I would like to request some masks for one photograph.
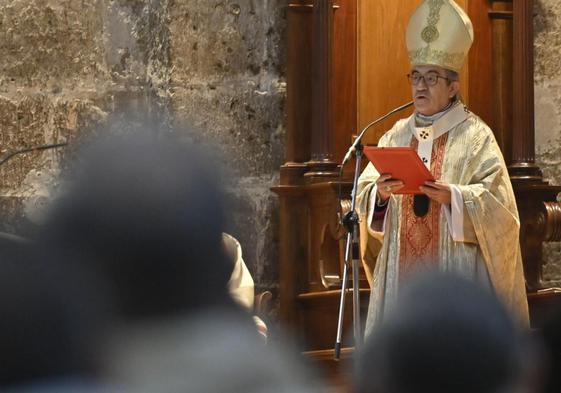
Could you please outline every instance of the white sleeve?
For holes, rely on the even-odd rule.
[[[463,198],[460,190],[456,185],[451,185],[451,205],[441,205],[446,218],[448,225],[449,230],[454,241],[465,241],[464,232],[464,219]]]
[[[385,226],[387,214],[387,210],[386,208],[386,213],[384,217],[384,219],[381,230],[375,229],[373,227],[373,219],[374,211],[376,204],[377,191],[377,187],[375,184],[370,193],[370,198],[368,206],[368,213],[367,220],[368,228],[369,228],[378,232],[384,233]],[[389,205],[389,201],[388,199],[388,203]]]

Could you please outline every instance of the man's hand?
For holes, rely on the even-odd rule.
[[[381,202],[385,202],[391,195],[392,193],[397,191],[404,186],[403,182],[400,180],[391,180],[391,174],[383,174],[376,180],[377,190],[378,196]]]
[[[425,182],[425,186],[421,186],[420,190],[431,199],[442,204],[451,204],[451,188],[449,184],[444,182],[438,181],[435,182],[429,181]]]

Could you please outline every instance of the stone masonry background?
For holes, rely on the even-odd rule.
[[[117,113],[149,112],[163,128],[174,129],[202,146],[215,149],[217,161],[229,169],[221,175],[227,190],[228,231],[239,239],[243,247],[245,260],[256,282],[256,291],[278,288],[277,254],[277,199],[268,189],[278,183],[278,169],[283,160],[285,83],[284,72],[285,1],[278,0],[9,0],[0,3],[0,154],[35,145],[76,140],[79,136],[97,129]],[[3,231],[24,234],[38,222],[58,189],[57,177],[65,149],[19,156],[0,168],[0,208]],[[126,117],[119,126],[126,126]]]

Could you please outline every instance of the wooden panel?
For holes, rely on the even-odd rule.
[[[334,291],[310,292],[298,296],[299,311],[303,322],[303,328],[301,332],[304,345],[304,350],[319,350],[333,348],[335,343],[337,330],[338,307],[340,299],[341,290],[332,290]],[[352,311],[352,291],[351,289],[345,298],[345,306],[343,344],[344,347],[353,346]],[[370,291],[367,289],[360,289],[361,307],[361,329],[364,331]]]
[[[403,0],[381,1],[359,1],[358,22],[358,128],[360,129],[374,119],[386,113],[391,109],[411,100],[411,89],[405,76],[409,71],[409,61],[406,48],[405,33],[409,17],[420,4],[420,0]],[[365,138],[365,143],[375,143],[384,132],[391,127],[396,120],[411,114],[410,110],[395,115],[379,125]]]
[[[333,72],[332,79],[333,87],[332,112],[334,139],[334,157],[336,162],[340,163],[352,141],[351,136],[355,131],[357,120],[357,77],[356,73],[357,65],[357,0],[336,0],[335,3],[338,7],[334,14],[333,57]]]
[[[473,24],[474,28],[474,42],[470,51],[466,67],[464,68],[467,75],[462,75],[462,90],[467,92],[467,97],[466,102],[471,110],[484,120],[492,129],[495,129],[495,123],[493,113],[493,74],[492,63],[493,59],[492,30],[491,21],[489,17],[488,7],[484,1],[471,1],[463,7],[468,13]]]
[[[551,320],[552,314],[557,313],[560,308],[561,310],[561,292],[557,289],[551,289],[551,290],[538,293],[534,292],[528,294],[528,299],[531,324],[531,328],[536,329],[543,328]]]
[[[302,268],[303,264],[309,259],[308,236],[308,224],[309,210],[305,199],[298,196],[294,196],[289,193],[285,194],[279,190],[280,198],[280,245],[279,282],[280,304],[279,316],[285,325],[295,329],[299,327],[298,318],[295,307],[296,301],[296,295],[305,288],[307,288],[307,278]]]
[[[507,164],[511,164],[512,140],[512,104],[513,100],[512,89],[513,65],[512,40],[513,33],[512,24],[512,4],[495,3],[491,12],[490,17],[492,25],[492,51],[493,65],[492,71],[493,79],[492,83],[493,113],[493,122],[489,123],[494,132]]]

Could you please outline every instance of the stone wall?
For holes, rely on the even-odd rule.
[[[536,161],[541,168],[546,179],[552,184],[561,186],[561,59],[560,55],[561,51],[561,3],[556,0],[535,0],[535,107],[536,149]],[[546,264],[544,270],[544,279],[550,285],[561,286],[561,243],[551,243],[544,246],[544,252]]]
[[[216,150],[216,161],[229,168],[222,178],[227,189],[228,230],[242,242],[246,261],[255,278],[258,290],[276,288],[278,279],[277,267],[277,201],[268,188],[278,183],[278,170],[283,158],[284,53],[285,5],[282,0],[8,0],[0,4],[0,43],[3,55],[0,59],[0,154],[27,147],[54,142],[74,141],[103,123],[114,113],[149,110],[164,129],[173,129],[205,147]],[[2,214],[2,230],[21,233],[41,219],[41,215],[56,189],[61,157],[67,152],[60,150],[19,156],[0,168],[0,210]]]
[[[283,105],[285,94],[285,84],[283,80],[284,54],[285,1],[279,0],[244,0],[238,1],[192,0],[169,2],[170,56],[174,67],[170,81],[171,107],[176,125],[181,129],[181,122],[187,122],[204,131],[204,137],[217,148],[216,155],[229,169],[227,176],[231,181],[229,185],[231,223],[229,231],[239,239],[244,249],[245,258],[257,282],[270,288],[277,279],[277,199],[268,189],[278,183],[278,171],[284,155]]]

